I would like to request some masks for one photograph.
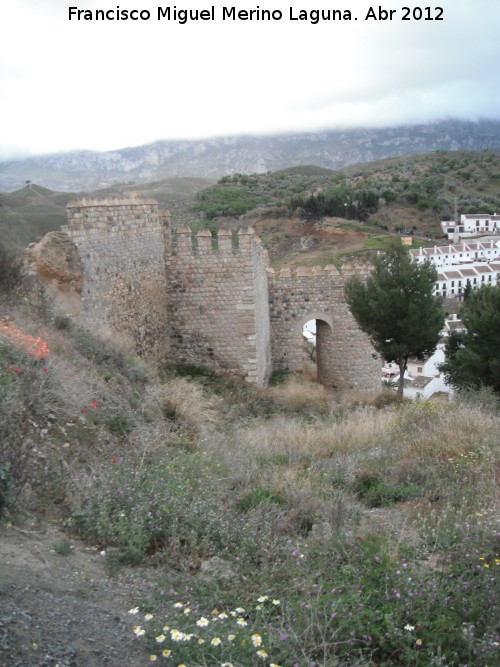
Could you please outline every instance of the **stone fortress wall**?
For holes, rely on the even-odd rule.
[[[132,343],[138,353],[160,359],[203,365],[215,371],[242,378],[261,387],[266,386],[271,372],[277,370],[294,372],[302,370],[302,326],[313,318],[317,325],[318,380],[340,391],[355,388],[372,391],[379,390],[381,363],[368,339],[358,328],[345,302],[343,284],[348,269],[341,274],[333,267],[295,270],[283,269],[277,275],[269,266],[267,253],[252,228],[240,229],[236,239],[230,230],[220,230],[215,240],[205,228],[194,237],[186,225],[171,231],[167,212],[159,210],[154,201],[136,199],[119,201],[80,201],[68,205],[68,225],[63,228],[77,249],[83,268],[83,284],[80,316],[85,323],[107,328]]]
[[[171,358],[188,363],[202,364],[215,370],[242,376],[260,386],[265,386],[271,372],[270,327],[266,265],[266,254],[259,240],[251,229],[240,229],[237,246],[233,247],[232,234],[229,230],[220,230],[215,247],[209,229],[201,229],[193,241],[190,228],[183,226],[174,235],[167,254],[167,275],[169,302],[168,317],[170,328]]]
[[[169,344],[167,321],[167,289],[165,267],[164,221],[155,202],[139,199],[120,201],[107,200],[99,201],[81,201],[68,204],[68,224],[63,228],[77,249],[83,269],[83,283],[81,295],[81,320],[100,329],[109,329],[130,342],[138,353],[161,358],[168,352]]]
[[[343,282],[353,272],[352,267],[346,266],[341,275],[333,265],[323,269],[319,267],[302,267],[295,270],[283,269],[277,274],[270,270],[270,307],[273,348],[272,346],[273,370],[296,371],[302,367],[302,349],[301,344],[303,327],[309,320],[316,319],[316,352],[318,379],[322,383],[340,390],[356,388],[372,391],[380,388],[380,376],[381,362],[367,336],[359,329],[345,301]],[[355,273],[367,272],[367,267],[360,267]]]

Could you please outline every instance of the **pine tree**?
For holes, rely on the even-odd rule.
[[[345,289],[347,303],[360,328],[369,336],[373,345],[386,362],[397,362],[400,372],[398,393],[403,396],[404,376],[409,358],[416,358],[423,361],[435,351],[444,322],[444,314],[440,301],[433,296],[437,274],[436,268],[429,263],[417,264],[399,241],[395,241],[385,254],[377,256],[374,268],[367,280],[364,281],[355,276],[347,282]]]
[[[484,286],[476,290],[471,290],[463,304],[461,312],[461,318],[464,325],[464,330],[451,333],[445,346],[446,361],[440,365],[440,370],[445,373],[448,383],[458,388],[479,388],[484,386],[492,388],[496,393],[500,393],[500,285],[494,286]]]

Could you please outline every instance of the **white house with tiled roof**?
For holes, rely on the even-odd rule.
[[[455,266],[444,267],[438,271],[438,276],[434,292],[435,296],[441,296],[447,298],[462,298],[465,289],[469,283],[471,289],[476,289],[482,286],[489,285],[493,286],[500,282],[500,262],[491,262],[489,263],[475,263],[471,265]]]
[[[435,287],[434,295],[449,298],[461,298],[468,283],[473,290],[484,285],[496,285],[500,280],[500,240],[491,239],[481,241],[413,249],[409,251],[414,260],[418,262],[428,261],[438,269],[438,277]]]
[[[409,251],[412,257],[418,262],[430,261],[437,268],[449,265],[461,265],[465,263],[472,263],[475,261],[485,261],[500,260],[500,240],[494,239],[480,241],[468,242],[423,248],[416,248]]]
[[[453,221],[441,221],[442,232],[447,235],[449,239],[455,239],[467,237],[471,237],[483,234],[500,234],[500,214],[496,213],[492,215],[486,214],[461,214],[459,222]]]
[[[405,373],[403,395],[409,398],[428,398],[435,393],[450,393],[450,388],[445,382],[444,375],[438,370],[438,365],[444,362],[445,358],[444,348],[445,348],[444,342],[440,342],[437,347],[434,353],[424,361],[420,361],[416,359],[409,359],[406,372]],[[399,379],[399,367],[393,362],[384,367],[382,374],[384,380],[391,380],[396,385]],[[448,335],[447,331],[443,331],[444,336]]]

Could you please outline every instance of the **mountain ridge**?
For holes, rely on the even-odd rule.
[[[197,140],[163,140],[145,145],[103,152],[81,150],[0,162],[0,190],[6,191],[18,188],[28,180],[48,188],[63,191],[93,190],[124,182],[142,182],[173,176],[185,176],[216,179],[227,174],[265,173],[299,165],[310,164],[336,170],[385,158],[446,150],[500,150],[500,120],[461,121],[450,119],[423,124],[381,128],[364,128],[305,133],[259,136],[244,135]]]

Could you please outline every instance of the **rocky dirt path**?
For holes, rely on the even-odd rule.
[[[156,575],[154,568],[122,569],[114,576],[107,575],[104,558],[97,549],[91,549],[72,539],[73,551],[67,555],[59,555],[54,549],[54,544],[66,537],[52,526],[22,530],[2,524],[0,528],[0,667],[137,667],[148,663],[145,647],[138,644],[131,631],[132,619],[127,612],[143,596],[153,593]]]

